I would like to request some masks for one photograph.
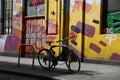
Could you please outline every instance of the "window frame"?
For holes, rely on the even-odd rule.
[[[2,3],[3,3],[2,12],[3,12],[2,15],[3,20],[2,31],[2,35],[4,35],[8,34],[9,35],[13,33],[13,0],[9,0],[3,0]],[[6,18],[7,13],[8,11],[8,16]],[[6,6],[7,5],[10,5],[10,7]],[[9,4],[7,4],[7,3],[7,1],[8,1],[8,3],[11,3]],[[6,23],[6,21],[7,21],[7,22]],[[10,24],[9,25],[9,23],[10,23]]]
[[[100,23],[101,27],[100,33],[102,34],[106,34],[107,22],[107,9],[108,3],[107,5],[108,1],[109,0],[101,0],[101,25]]]
[[[38,10],[38,7],[39,5],[36,6],[36,5],[33,5],[32,7],[35,8],[35,12],[34,15],[29,15],[29,13],[28,13],[28,5],[30,7],[30,2],[28,2],[28,0],[26,0],[24,5],[27,5],[25,6],[26,14],[25,17],[42,17],[45,16],[45,12],[44,15],[38,14],[37,10]],[[44,5],[45,5],[45,0],[44,0]],[[30,0],[29,0],[30,1]]]
[[[120,10],[119,9],[115,7],[115,10],[112,6],[111,8],[109,7],[112,2],[110,4],[109,0],[101,0],[101,29],[100,27],[101,31],[100,30],[101,34],[119,34],[120,32],[120,25],[115,25],[119,22],[120,24]]]

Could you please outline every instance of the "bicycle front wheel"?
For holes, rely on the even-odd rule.
[[[42,68],[50,70],[51,69],[53,65],[52,60],[52,56],[49,50],[47,49],[43,49],[39,51],[38,56],[38,61]]]
[[[70,54],[69,52],[66,60],[66,62],[65,60],[67,67],[68,67],[70,72],[75,73],[79,72],[81,67],[81,63],[79,58],[74,52],[70,51]]]

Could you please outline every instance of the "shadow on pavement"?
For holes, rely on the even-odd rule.
[[[45,70],[39,66],[35,66],[35,67],[33,70],[31,65],[22,64],[19,68],[17,65],[17,63],[12,63],[8,62],[0,61],[0,72],[10,74],[17,75],[21,76],[37,78],[47,80],[58,80],[54,77],[56,77],[64,75],[70,75],[72,74],[70,73],[69,73],[68,69],[62,69],[64,68],[60,69],[62,68],[56,68],[56,69],[51,71]],[[71,75],[91,75],[89,76],[91,76],[95,74],[101,74],[94,71],[90,71],[82,70],[79,72]]]

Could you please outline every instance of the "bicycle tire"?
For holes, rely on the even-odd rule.
[[[69,53],[67,53],[67,60],[66,58],[65,62],[68,68],[71,73],[75,73],[79,72],[81,67],[81,63],[80,59],[73,51],[69,51]]]
[[[50,70],[51,69],[53,65],[52,60],[52,56],[49,50],[47,49],[43,49],[39,51],[38,56],[38,61],[41,67],[45,69]]]

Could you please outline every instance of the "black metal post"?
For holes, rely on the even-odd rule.
[[[82,10],[83,8],[82,13],[82,36],[81,40],[82,38],[81,43],[82,43],[81,46],[82,50],[81,48],[81,62],[85,61],[84,60],[84,54],[85,42],[85,14],[86,4],[86,0],[83,0],[83,6]]]

